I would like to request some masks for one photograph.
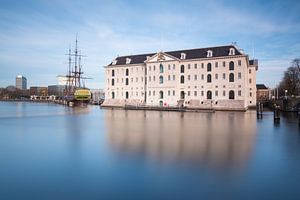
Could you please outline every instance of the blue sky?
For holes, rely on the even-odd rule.
[[[86,85],[92,88],[103,88],[104,84],[103,66],[107,65],[116,55],[124,55],[173,50],[230,44],[235,41],[252,59],[253,55],[259,60],[259,69],[257,73],[257,83],[264,83],[269,86],[273,86],[280,81],[284,70],[289,66],[292,59],[300,57],[300,1],[277,0],[269,1],[213,1],[209,0],[177,1],[143,1],[131,0],[125,1],[117,0],[103,1],[51,0],[26,0],[22,1],[0,0],[0,87],[14,84],[16,74],[21,74],[27,77],[29,86],[38,85],[44,86],[56,84],[56,75],[65,74],[67,69],[67,59],[66,55],[70,43],[73,47],[77,32],[79,40],[79,46],[83,54],[89,56],[83,59],[85,75],[94,78],[87,81]]]

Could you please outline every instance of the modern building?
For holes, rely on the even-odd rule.
[[[25,77],[21,75],[17,75],[16,78],[16,88],[23,90],[26,90],[27,88],[27,81],[26,77]]]
[[[263,84],[257,84],[256,86],[257,92],[256,97],[257,95],[257,101],[266,101],[270,100],[271,92],[270,88],[267,87]]]
[[[118,107],[131,106],[151,106],[174,107],[184,107],[190,109],[242,110],[246,110],[250,107],[256,105],[256,72],[258,68],[258,60],[249,60],[249,56],[235,45],[222,46],[154,53],[137,55],[123,56],[115,58],[109,65],[105,66],[105,100],[102,106],[114,106]]]
[[[48,95],[50,96],[54,95],[53,96],[59,97],[57,98],[62,98],[64,96],[65,88],[67,86],[63,85],[51,85],[49,86],[48,87]]]

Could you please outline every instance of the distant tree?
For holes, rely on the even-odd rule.
[[[287,95],[299,95],[300,93],[300,59],[298,58],[296,59],[295,59],[291,62],[291,66],[284,72],[284,75],[282,81],[280,82],[279,89],[279,95],[281,96],[285,95],[285,90],[287,90]]]

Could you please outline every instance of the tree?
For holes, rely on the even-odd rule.
[[[279,95],[281,96],[285,95],[285,90],[287,90],[287,94],[290,95],[299,95],[300,93],[300,59],[298,58],[296,59],[295,59],[291,62],[291,66],[284,72],[284,75],[282,81],[280,82],[279,89]]]

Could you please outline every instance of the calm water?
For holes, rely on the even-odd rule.
[[[293,115],[282,116],[281,121],[279,125],[274,124],[272,113],[266,113],[261,121],[256,119],[256,113],[251,111],[245,112],[187,113],[146,111],[102,110],[97,106],[85,108],[68,108],[58,105],[26,103],[10,103],[0,102],[0,199],[8,200],[15,199],[73,199],[235,199],[300,199],[300,131],[297,118]]]

